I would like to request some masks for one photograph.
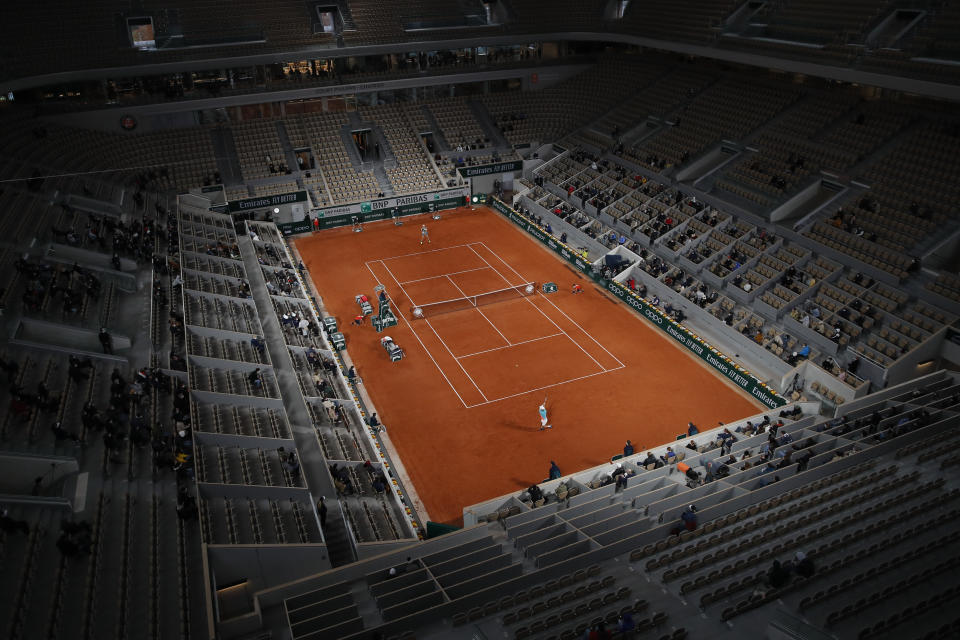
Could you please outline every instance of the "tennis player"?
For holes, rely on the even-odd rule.
[[[539,406],[539,412],[541,424],[540,430],[551,429],[552,425],[548,424],[547,410],[544,403]]]
[[[420,239],[420,245],[422,245],[425,241],[429,244],[431,244],[428,231],[427,226],[423,224],[420,231],[421,238]]]

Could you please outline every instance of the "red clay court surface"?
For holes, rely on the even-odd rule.
[[[294,239],[328,312],[338,318],[351,357],[414,487],[432,520],[459,524],[464,507],[542,482],[553,459],[566,474],[610,460],[630,438],[638,451],[675,439],[690,420],[704,428],[760,412],[765,408],[681,349],[626,306],[610,297],[496,212],[483,208],[445,212],[438,222],[426,215],[407,218],[400,228],[387,221],[366,225],[362,234],[345,227]],[[379,335],[368,323],[359,328],[348,323],[359,311],[354,297],[361,292],[373,298],[376,284],[384,284],[400,323]],[[443,314],[432,314],[430,304],[526,284],[537,283],[536,293]],[[407,352],[402,362],[391,363],[378,340],[388,334]],[[537,406],[546,398],[552,430],[541,431]],[[561,291],[546,296],[538,290],[543,282],[556,282]],[[420,224],[428,225],[431,244],[419,244]],[[425,309],[424,318],[412,318],[414,305]],[[574,281],[584,286],[580,295],[569,292]]]

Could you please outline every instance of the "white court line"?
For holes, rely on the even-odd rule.
[[[570,336],[546,314],[526,296],[522,298],[527,301],[530,305],[545,317],[557,330],[566,335],[568,339],[589,357],[603,372],[607,369],[602,365],[574,339]],[[498,271],[470,245],[470,248],[478,257],[489,265],[492,270],[504,280],[507,284],[512,286],[509,280]]]
[[[498,402],[530,393],[563,385],[569,383],[605,374],[625,368],[625,365],[611,369],[608,369],[590,374],[543,386],[527,390],[506,396],[467,406],[468,409]]]
[[[508,347],[512,344],[490,319],[480,310],[478,306],[474,306],[474,309],[488,322],[507,344]],[[465,292],[447,275],[446,277],[450,282],[461,294],[464,298],[468,298]]]
[[[598,341],[588,332],[561,309],[551,300],[546,296],[540,296],[556,309],[576,326],[589,338],[602,349],[622,367],[626,366],[621,361],[602,344]],[[516,274],[524,282],[528,282],[515,269],[495,252],[488,247],[482,242],[470,244],[480,244],[508,268]]]
[[[470,408],[462,398],[457,390],[446,375],[444,371],[436,361],[430,351],[425,345],[416,331],[402,313],[397,309],[395,309],[396,314],[401,318],[411,331],[443,377],[465,408]],[[368,263],[364,263],[377,283],[382,284]]]
[[[481,389],[455,356],[447,345],[439,335],[429,320],[425,319],[425,321],[440,342],[448,352],[451,357],[455,360],[463,372],[486,402],[488,399]],[[380,261],[383,266],[398,285],[400,288],[401,292],[409,298],[410,297],[399,282],[396,277],[389,268],[384,261]]]
[[[367,263],[374,262],[382,262],[386,260],[392,260],[400,258],[420,255],[428,253],[452,250],[458,248],[467,247],[470,245],[464,244],[458,245],[430,250],[430,249],[422,251],[385,258],[367,260]]]
[[[440,278],[470,272],[489,269],[488,265],[471,269],[468,269],[460,271],[452,272],[448,274],[444,274],[423,278],[412,280],[405,281],[399,284],[405,285],[418,282]]]
[[[458,357],[458,359],[466,358],[482,354],[505,349],[516,346],[542,340],[563,335],[562,332],[548,335],[515,343],[510,343],[512,344],[463,355]]]

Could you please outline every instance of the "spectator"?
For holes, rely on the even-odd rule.
[[[687,433],[688,436],[693,436],[699,433],[699,431],[696,425],[692,422],[688,422],[688,426]]]
[[[628,634],[635,629],[636,626],[630,611],[625,611],[619,618],[617,630],[621,633]]]
[[[57,441],[60,441],[68,439],[72,440],[76,444],[80,444],[80,438],[62,427],[61,422],[55,422],[51,428]]]
[[[680,518],[684,526],[688,531],[692,531],[696,529],[698,522],[697,511],[696,506],[692,504],[682,513]]]
[[[262,386],[262,381],[260,378],[260,368],[256,368],[255,370],[251,372],[248,376],[248,380],[250,384],[254,387],[258,389]]]
[[[294,477],[299,475],[300,469],[300,464],[295,451],[285,452],[283,447],[278,448],[284,468]]]
[[[646,457],[643,462],[643,466],[647,466],[652,464],[655,465],[660,461],[651,453],[653,452],[648,452]]]
[[[769,585],[776,589],[782,588],[784,586],[789,582],[790,576],[789,570],[782,566],[779,560],[775,560],[768,574],[767,579]]]
[[[560,478],[563,475],[560,469],[555,462],[551,460],[550,463],[551,465],[549,471],[549,478],[551,480]]]
[[[795,572],[799,575],[805,578],[809,578],[815,574],[815,568],[813,562],[803,551],[797,551],[795,555],[793,567]]]
[[[531,485],[527,491],[529,495],[531,500],[534,504],[539,501],[543,499],[543,493],[537,485]]]
[[[4,508],[0,512],[0,529],[6,533],[14,533],[18,531],[28,535],[30,532],[29,524],[24,520],[18,520],[11,517],[10,518],[8,509]]]
[[[802,359],[808,358],[811,350],[810,346],[808,344],[804,344],[799,350],[792,353],[791,357],[788,362],[791,366],[795,365]]]
[[[112,354],[112,336],[106,329],[102,327],[99,332],[98,337],[103,349],[103,353],[108,354]]]
[[[189,493],[187,486],[181,485],[178,491],[176,512],[181,519],[186,520],[191,520],[198,517],[198,510],[195,497]]]
[[[626,457],[634,454],[634,448],[630,440],[628,439],[624,447],[623,452],[624,457]]]
[[[321,496],[320,500],[318,504],[318,510],[320,521],[321,528],[325,529],[327,515],[328,509],[325,503],[325,496]]]
[[[622,465],[617,468],[613,475],[615,479],[615,492],[618,492],[627,488],[628,475]]]

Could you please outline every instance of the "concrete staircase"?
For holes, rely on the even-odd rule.
[[[483,103],[478,100],[469,100],[468,105],[481,128],[497,149],[507,149],[511,147],[510,143],[505,138],[496,125],[493,118]]]
[[[216,159],[217,165],[224,186],[234,186],[244,183],[235,142],[230,128],[218,127],[210,131],[211,139]]]
[[[436,148],[436,152],[442,153],[452,150],[442,131],[432,111],[427,106],[423,105],[420,108],[431,128],[434,142]]]
[[[309,474],[304,473],[304,478],[313,497],[327,496],[331,498],[331,505],[323,532],[331,564],[337,566],[355,561],[354,554],[340,510],[333,508],[333,499],[337,494],[324,457],[291,360],[263,275],[252,240],[246,235],[240,235],[238,240],[244,264],[263,331],[263,337],[267,345],[274,368],[274,372],[303,469],[320,470]]]
[[[286,160],[286,164],[292,171],[297,171],[299,167],[295,153],[284,123],[278,120],[275,124],[278,139],[281,145]]]
[[[381,192],[383,192],[385,197],[393,197],[395,193],[392,184],[381,162],[374,166],[374,175],[376,178]]]

